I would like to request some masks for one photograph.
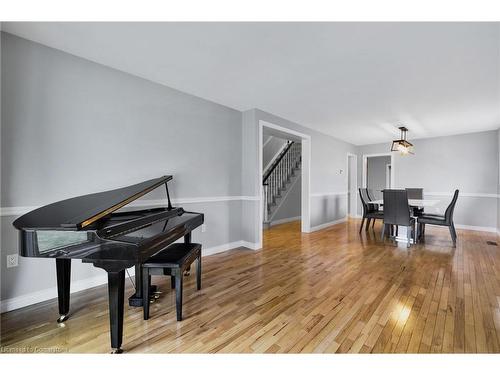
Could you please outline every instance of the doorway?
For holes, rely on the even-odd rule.
[[[394,158],[392,153],[384,153],[380,154],[369,154],[363,155],[363,161],[362,188],[368,188],[371,194],[370,198],[377,200],[378,199],[382,199],[382,190],[396,187],[395,186],[394,180]]]
[[[262,247],[265,211],[267,207],[266,197],[263,183],[264,173],[263,169],[265,168],[263,151],[264,149],[264,141],[269,139],[270,135],[279,138],[294,142],[295,146],[299,148],[301,158],[299,176],[297,190],[299,190],[300,202],[300,231],[306,233],[310,232],[310,166],[311,154],[310,143],[311,141],[310,136],[284,127],[261,120],[259,123],[259,132],[258,151],[259,159],[258,164],[260,191],[259,198],[260,206],[258,222],[255,227],[258,232],[259,243]]]
[[[348,217],[354,217],[358,216],[357,209],[357,155],[349,153],[347,155],[347,213]]]

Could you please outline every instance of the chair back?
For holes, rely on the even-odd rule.
[[[383,191],[384,207],[384,224],[401,225],[405,226],[409,226],[411,222],[410,209],[408,202],[408,196],[406,190],[384,189]]]
[[[370,200],[368,196],[367,189],[365,188],[358,188],[359,192],[363,210],[363,218],[367,214],[376,210],[373,204],[368,203]]]
[[[358,190],[359,192],[360,198],[362,205],[363,213],[363,217],[369,212],[367,201],[365,198],[365,193],[363,188],[359,188]]]
[[[376,197],[373,190],[371,189],[365,189],[367,190],[367,194],[370,201],[376,200]]]
[[[406,188],[408,199],[423,199],[423,188]]]
[[[448,224],[451,224],[453,221],[453,215],[456,203],[458,198],[459,192],[459,191],[457,188],[454,193],[453,197],[450,203],[445,212],[445,219]]]

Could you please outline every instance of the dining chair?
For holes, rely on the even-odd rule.
[[[375,208],[375,205],[369,204],[370,199],[368,197],[367,188],[359,188],[359,192],[363,210],[361,226],[360,225],[359,233],[361,233],[365,220],[367,220],[365,230],[368,230],[371,220],[375,221],[377,219],[383,219],[383,212],[382,212]]]
[[[446,226],[448,227],[452,240],[454,248],[456,245],[457,236],[454,224],[453,217],[455,207],[459,193],[458,188],[454,193],[453,197],[444,214],[445,215],[429,214],[424,214],[418,218],[419,231],[424,237],[425,233],[425,225],[427,224],[431,225]]]
[[[368,189],[368,188],[366,189],[369,201],[373,201],[377,200],[377,198],[373,190],[374,189]],[[378,204],[369,204],[371,205],[373,210],[377,210],[381,212],[383,211],[383,208]],[[372,227],[373,228],[375,224],[375,220],[373,220]]]
[[[423,198],[423,188],[406,188],[408,199],[417,199],[422,200]],[[419,217],[420,216],[424,213],[424,209],[425,208],[413,207],[413,216]]]
[[[383,194],[384,204],[383,223],[381,239],[384,240],[386,228],[388,226],[403,226],[407,227],[407,241],[408,239],[407,247],[410,247],[411,242],[411,238],[413,238],[416,244],[415,218],[411,216],[410,207],[408,203],[408,199],[407,190],[384,189]]]

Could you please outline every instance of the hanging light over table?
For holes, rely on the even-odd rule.
[[[414,154],[413,149],[413,144],[407,141],[407,138],[406,140],[408,130],[406,127],[402,126],[403,127],[399,127],[399,128],[401,132],[401,139],[397,140],[394,140],[392,143],[391,151],[397,151],[404,155],[409,154]]]

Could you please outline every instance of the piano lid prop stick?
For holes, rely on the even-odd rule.
[[[168,205],[168,210],[171,210],[173,208],[171,202],[170,198],[169,193],[167,182],[165,182],[166,191],[167,195]]]

